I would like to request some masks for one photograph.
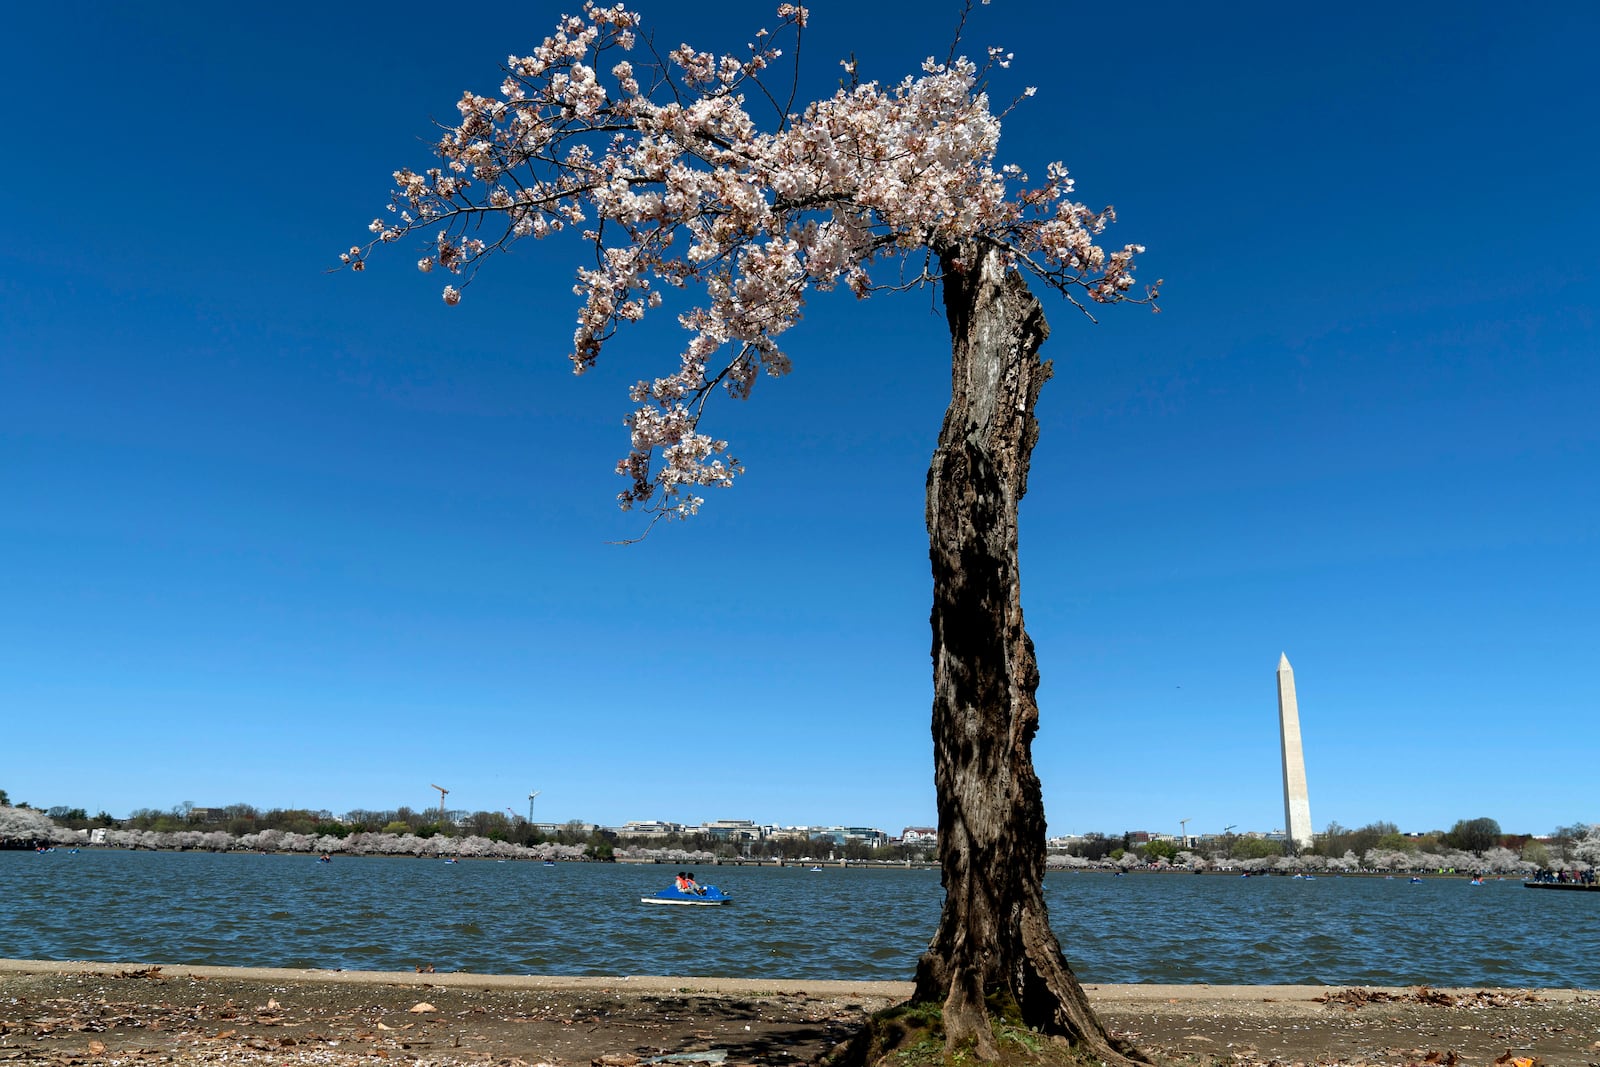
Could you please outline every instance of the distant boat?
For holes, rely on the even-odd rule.
[[[808,869],[808,873],[820,873],[824,870],[821,866],[813,866]]]
[[[448,864],[453,864],[457,863],[457,859],[453,858],[447,858],[443,861]]]
[[[550,867],[557,866],[553,860],[543,860],[543,866]]]

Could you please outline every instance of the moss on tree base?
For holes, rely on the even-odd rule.
[[[1105,1059],[1093,1050],[1076,1046],[1063,1037],[1041,1033],[1023,1024],[1014,1006],[991,996],[989,1005],[991,1029],[1000,1058],[983,1060],[971,1044],[948,1049],[940,1003],[906,1003],[874,1014],[860,1031],[831,1050],[820,1061],[821,1067],[976,1067],[993,1064],[1002,1067],[1100,1067]]]

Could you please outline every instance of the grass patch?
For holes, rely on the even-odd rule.
[[[1044,1056],[1047,1045],[1047,1038],[1035,1030],[1007,1021],[995,1022],[992,1029],[1003,1053],[1008,1047],[1015,1048],[1021,1054],[1034,1057]]]
[[[944,1038],[941,1006],[936,1003],[908,1003],[889,1008],[874,1014],[851,1038],[837,1046],[823,1058],[822,1067],[866,1067],[885,1063],[894,1067],[936,1067],[944,1062]]]
[[[947,1051],[940,1003],[913,1003],[900,1005],[875,1014],[862,1029],[823,1058],[821,1067],[1098,1067],[1099,1058],[1071,1046],[1063,1039],[1050,1037],[1024,1025],[1014,1001],[990,997],[988,1008],[1001,1059],[992,1065],[979,1060],[971,1045]]]

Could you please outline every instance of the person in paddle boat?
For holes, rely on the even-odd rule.
[[[685,892],[703,896],[706,892],[705,887],[699,885],[695,879],[693,872],[687,872],[685,876],[685,884],[681,888]]]

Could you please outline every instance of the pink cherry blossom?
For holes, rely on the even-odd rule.
[[[744,468],[699,426],[708,398],[719,389],[744,399],[760,376],[782,376],[791,367],[779,341],[801,316],[808,291],[845,287],[862,299],[879,289],[937,283],[937,250],[977,236],[1003,247],[1009,263],[1078,304],[1156,301],[1158,283],[1135,295],[1134,260],[1142,245],[1108,251],[1096,240],[1115,215],[1072,201],[1073,183],[1062,163],[1052,163],[1034,187],[1016,166],[995,166],[1001,124],[984,85],[989,69],[1010,65],[1012,53],[990,47],[981,66],[965,58],[924,61],[920,72],[890,85],[858,81],[851,61],[846,85],[796,114],[786,113],[760,76],[783,55],[773,42],[802,34],[809,13],[794,3],[779,6],[777,32],[759,32],[745,55],[715,55],[683,44],[659,56],[632,56],[640,17],[621,5],[604,7],[591,1],[526,55],[508,57],[497,96],[465,92],[457,103],[460,124],[446,128],[434,147],[442,167],[396,170],[389,221],[373,220],[370,240],[339,257],[357,271],[377,245],[424,234],[432,247],[416,266],[455,275],[442,297],[453,306],[483,261],[518,242],[569,233],[590,245],[593,263],[575,271],[578,306],[570,356],[577,374],[591,367],[618,328],[662,306],[662,289],[693,290],[696,303],[677,317],[689,337],[675,368],[631,388],[630,448],[616,468],[629,482],[619,502],[682,519],[698,511],[702,487],[730,485]],[[748,109],[753,103],[772,113],[763,123]]]

